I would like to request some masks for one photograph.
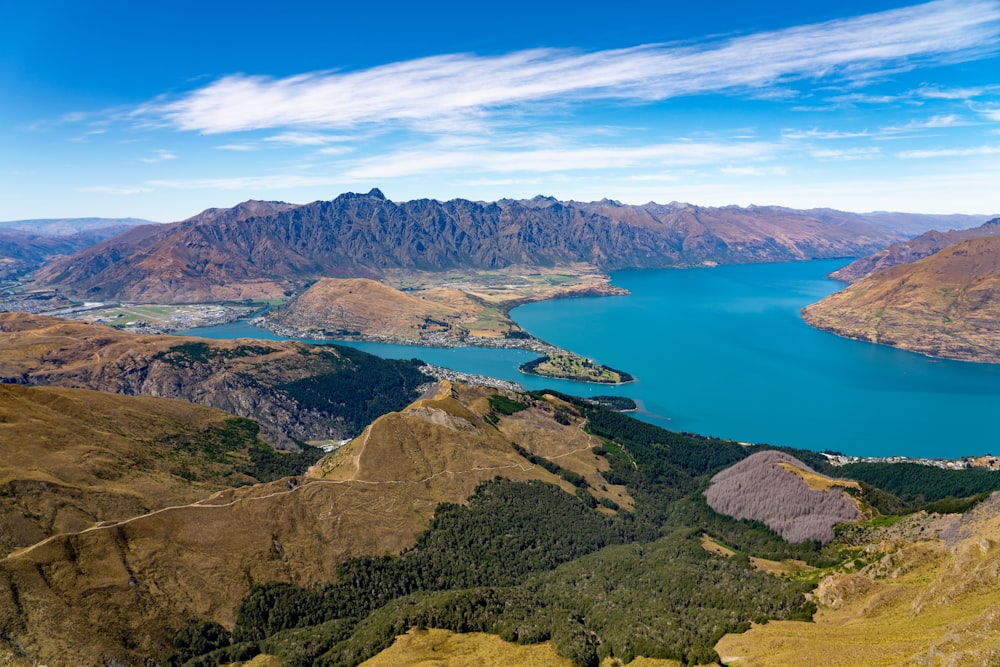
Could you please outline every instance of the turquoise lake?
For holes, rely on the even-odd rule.
[[[563,299],[531,304],[514,309],[512,316],[523,328],[542,339],[635,375],[637,382],[615,387],[542,379],[518,373],[517,366],[536,356],[526,351],[471,348],[434,348],[366,343],[343,343],[384,357],[421,359],[435,365],[517,381],[529,389],[550,388],[577,395],[616,394],[635,398],[642,407],[636,416],[672,429],[741,440],[868,456],[954,457],[1000,452],[1000,366],[929,359],[909,352],[845,339],[810,328],[799,319],[799,309],[839,289],[841,285],[823,277],[846,261],[816,261],[682,270],[623,271],[612,274],[612,283],[630,290],[630,296]],[[275,339],[275,335],[244,323],[181,332],[215,338],[254,337]]]

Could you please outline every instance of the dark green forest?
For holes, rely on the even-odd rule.
[[[351,431],[356,433],[383,414],[402,409],[416,398],[414,390],[431,379],[418,370],[424,363],[417,359],[404,360],[384,359],[352,348],[340,346],[329,346],[320,353],[341,359],[346,368],[323,374],[318,374],[292,382],[274,385],[275,389],[296,400],[303,409],[335,414],[346,421]]]
[[[927,503],[949,499],[960,499],[1000,490],[1000,472],[983,469],[952,470],[913,463],[853,463],[833,468],[837,476],[865,482],[895,495],[912,506],[917,507]]]

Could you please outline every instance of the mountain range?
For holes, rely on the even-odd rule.
[[[931,230],[909,240],[892,244],[886,248],[867,256],[862,257],[830,274],[830,278],[848,283],[852,283],[877,271],[901,264],[911,263],[935,253],[949,246],[965,240],[980,237],[1000,235],[1000,218],[994,218],[979,226],[945,231]]]
[[[113,237],[137,225],[150,224],[149,221],[130,218],[120,219],[94,218],[73,218],[69,219],[53,219],[23,220],[0,222],[0,280],[15,280],[28,274],[57,257],[73,254],[102,241]]]
[[[376,189],[366,194],[347,193],[334,199],[298,206],[277,202],[248,201],[231,209],[212,209],[179,223],[136,227],[120,236],[49,264],[37,273],[37,285],[57,286],[81,298],[138,302],[177,303],[288,296],[321,277],[376,277],[390,270],[429,271],[495,269],[519,265],[538,266],[583,263],[604,271],[628,268],[654,268],[783,261],[866,255],[904,238],[903,234],[860,215],[824,209],[801,211],[777,207],[703,207],[677,203],[630,206],[607,200],[587,203],[558,201],[548,197],[487,203],[464,200],[391,202]]]

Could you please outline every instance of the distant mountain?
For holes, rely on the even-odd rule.
[[[992,215],[936,214],[920,214],[880,211],[860,214],[864,218],[882,228],[900,233],[909,236],[916,236],[925,232],[936,230],[960,230],[975,227],[996,216]]]
[[[811,325],[843,336],[901,348],[936,357],[1000,364],[1000,236],[987,236],[962,241],[912,263],[895,266],[874,273],[841,291],[803,309],[803,318]]]
[[[966,229],[953,229],[944,232],[932,230],[912,239],[892,245],[871,255],[861,258],[830,274],[830,278],[851,283],[882,269],[901,264],[911,263],[935,253],[951,245],[967,239],[988,236],[1000,236],[1000,217],[988,221],[980,226]]]
[[[335,199],[297,206],[275,202],[248,202],[231,209],[214,209],[184,221],[155,227],[139,227],[122,236],[45,266],[36,276],[40,285],[58,285],[80,297],[176,303],[280,296],[300,291],[304,285],[322,277],[373,277],[390,270],[496,269],[515,265],[548,266],[581,262],[604,270],[799,260],[864,255],[904,237],[879,227],[859,215],[827,210],[799,211],[776,207],[702,207],[683,204],[628,206],[606,200],[590,203],[562,202],[546,197],[485,203],[458,199],[445,202],[428,199],[394,203],[375,190],[365,194],[345,194]]]
[[[777,451],[763,451],[754,454],[714,476],[705,494],[708,504],[717,512],[739,519],[750,519],[762,522],[790,542],[817,540],[824,543],[834,539],[833,526],[838,523],[858,520],[861,515],[855,503],[843,488],[859,488],[857,482],[832,479],[815,471],[791,455]]]
[[[116,229],[120,231],[140,225],[155,224],[151,221],[137,218],[104,218],[88,217],[86,218],[61,218],[0,221],[0,231],[22,231],[41,236],[53,236],[60,237],[71,236],[85,232],[102,232],[109,229]]]
[[[59,220],[31,220],[0,222],[0,280],[16,279],[28,274],[47,262],[59,257],[73,254],[125,231],[136,225],[148,222],[135,219],[84,218]]]

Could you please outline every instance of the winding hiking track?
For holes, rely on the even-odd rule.
[[[373,485],[424,484],[438,477],[446,475],[460,475],[516,469],[526,472],[539,468],[534,464],[523,465],[513,464],[489,467],[476,467],[461,471],[443,470],[418,480],[363,480],[359,479],[343,480],[308,479],[299,484],[293,482],[294,478],[289,478],[289,490],[277,491],[263,495],[236,498],[224,503],[214,504],[206,504],[227,492],[219,491],[204,499],[189,504],[167,507],[118,521],[102,522],[82,530],[56,534],[48,537],[28,547],[22,548],[7,555],[1,560],[10,560],[24,556],[36,549],[57,540],[90,532],[116,528],[163,513],[191,508],[206,509],[224,509],[243,503],[265,500],[280,496],[294,494],[316,485],[347,485],[352,484]],[[554,459],[561,458],[585,451],[589,451],[592,447],[583,447],[549,458]]]

